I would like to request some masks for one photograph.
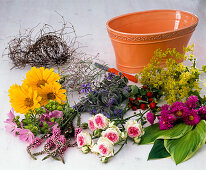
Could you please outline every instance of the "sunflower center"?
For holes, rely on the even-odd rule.
[[[46,85],[44,84],[48,82],[44,80],[39,80],[37,84],[37,87],[41,88],[39,87]]]
[[[48,93],[47,95],[47,99],[52,100],[54,100],[56,98],[55,94],[51,92],[52,93]]]
[[[191,115],[187,118],[191,121],[194,120],[194,116]]]
[[[178,115],[176,116],[182,116],[183,112],[182,114],[182,111],[178,111],[176,114]]]
[[[29,98],[27,98],[24,100],[25,106],[30,107],[32,107],[34,103],[32,102],[34,101]]]

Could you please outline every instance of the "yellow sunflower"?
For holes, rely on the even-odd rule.
[[[28,86],[38,90],[42,87],[45,86],[46,82],[48,84],[55,82],[60,79],[60,75],[56,73],[53,70],[55,69],[46,69],[43,67],[38,68],[34,67],[32,67],[31,70],[26,73],[26,79],[24,79],[23,84],[29,85]]]
[[[39,88],[39,94],[42,98],[41,103],[41,105],[47,105],[50,100],[57,101],[60,103],[64,102],[65,100],[66,102],[66,95],[64,94],[66,91],[65,89],[61,89],[61,85],[59,83],[55,82],[54,83],[46,84],[43,86],[42,85],[40,90]]]
[[[34,91],[32,88],[25,85],[20,86],[15,84],[16,85],[11,86],[9,90],[8,89],[10,100],[11,106],[13,107],[15,111],[19,113],[26,114],[30,109],[39,108],[40,106],[41,96],[40,98],[37,94],[37,91]]]

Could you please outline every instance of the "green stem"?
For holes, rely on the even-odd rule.
[[[126,138],[124,142],[119,149],[114,155],[114,156],[118,154],[126,143],[127,141],[127,140]]]
[[[80,127],[81,121],[81,115],[79,111],[77,114],[77,126]]]

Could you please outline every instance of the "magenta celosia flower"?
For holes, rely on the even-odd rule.
[[[17,124],[13,122],[9,122],[8,125],[5,126],[7,132],[10,132],[15,136],[18,134],[21,129],[19,128],[18,128]]]
[[[151,125],[153,125],[155,118],[153,113],[149,112],[149,114],[148,112],[146,116],[148,121]]]
[[[192,96],[188,97],[188,98],[185,103],[189,108],[193,108],[193,109],[197,107],[197,103],[199,100],[197,96]]]
[[[169,110],[170,105],[166,104],[165,104],[161,106],[161,110]]]
[[[197,111],[198,115],[202,118],[200,119],[204,119],[205,121],[206,117],[206,106],[201,106]]]
[[[5,119],[7,120],[3,122],[7,123],[11,123],[15,117],[14,114],[14,108],[12,108],[8,114],[6,115],[8,115],[8,119]]]
[[[31,143],[34,139],[34,134],[28,129],[21,129],[20,128],[19,133],[20,137],[19,135],[20,140],[25,141],[29,143]]]
[[[160,130],[164,130],[171,129],[173,127],[173,123],[174,123],[176,119],[174,115],[169,112],[171,111],[167,110],[162,110],[161,112],[161,116],[159,118],[159,126]]]
[[[193,111],[192,109],[189,113],[188,111],[187,117],[186,115],[184,119],[185,123],[185,124],[189,125],[193,125],[191,126],[198,124],[199,123],[201,118],[200,117],[197,113],[198,111],[193,109]]]
[[[181,118],[185,117],[189,111],[189,109],[184,103],[180,102],[177,102],[173,103],[173,104],[170,109],[171,113],[175,115],[176,117]]]

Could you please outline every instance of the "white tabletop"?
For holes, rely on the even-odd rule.
[[[60,18],[55,11],[63,15],[65,19],[74,25],[77,35],[81,36],[90,34],[78,40],[85,46],[82,50],[89,54],[95,55],[100,52],[100,58],[111,66],[115,67],[115,58],[112,46],[106,31],[105,25],[106,21],[113,17],[123,14],[132,12],[155,9],[177,9],[191,12],[195,14],[199,17],[199,24],[191,39],[190,43],[195,43],[195,51],[194,53],[198,60],[198,65],[200,68],[202,64],[206,64],[206,29],[205,25],[206,21],[206,0],[100,0],[49,0],[0,0],[0,54],[7,45],[8,40],[13,36],[18,34],[19,29],[31,28],[39,24],[47,23],[51,25],[59,25]],[[123,169],[136,170],[171,170],[175,169],[182,170],[201,170],[205,169],[206,146],[204,146],[189,160],[176,166],[173,160],[167,159],[147,161],[147,157],[152,145],[147,145],[139,146],[129,142],[118,155],[113,158],[106,164],[102,164],[97,156],[93,154],[84,154],[76,148],[70,148],[66,151],[65,156],[66,164],[49,159],[42,162],[40,158],[36,161],[33,161],[26,152],[26,148],[27,144],[22,142],[17,138],[5,132],[3,121],[6,119],[10,106],[8,95],[8,90],[11,85],[15,83],[20,84],[22,79],[29,68],[21,70],[16,69],[10,70],[12,64],[7,57],[0,58],[0,170],[43,170],[80,169],[96,169],[119,170]],[[85,114],[82,119],[86,121],[90,114]],[[69,95],[69,100],[73,103],[73,98]]]

